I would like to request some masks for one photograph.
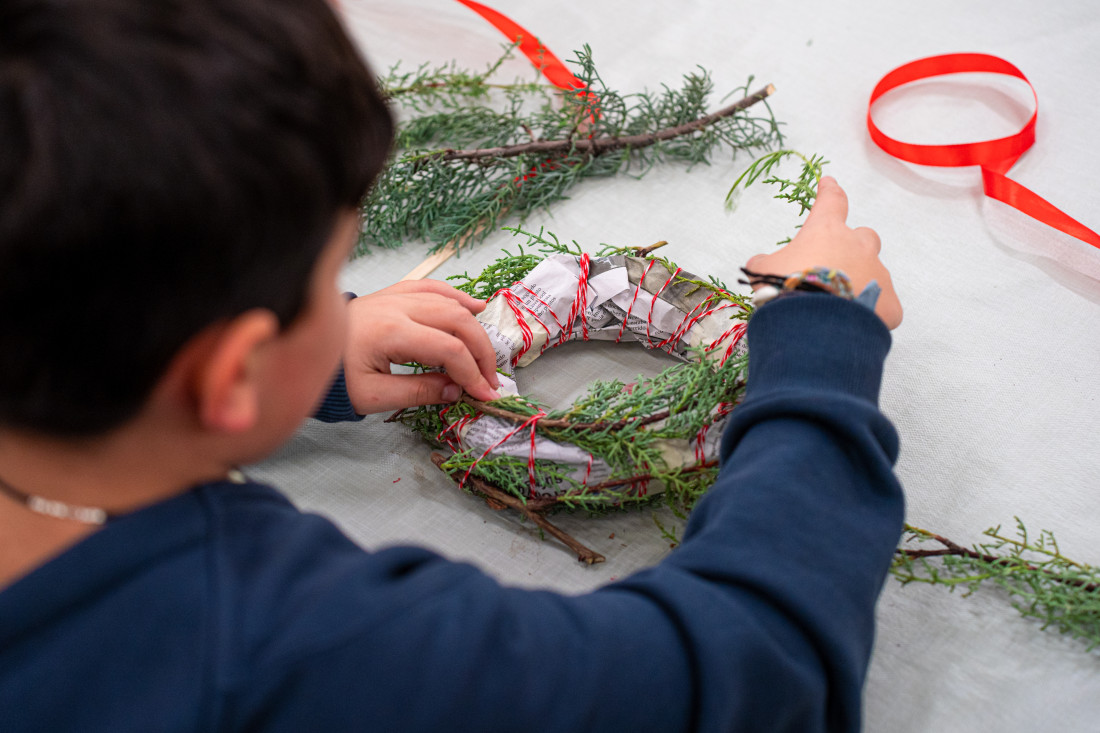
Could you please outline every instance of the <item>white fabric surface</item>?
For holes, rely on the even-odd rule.
[[[903,437],[898,469],[908,498],[908,521],[969,545],[985,528],[1021,517],[1032,530],[1053,529],[1069,557],[1100,564],[1097,427],[1100,402],[1100,252],[982,196],[978,169],[930,169],[902,163],[881,152],[867,137],[864,120],[870,89],[890,69],[919,57],[960,51],[996,54],[1019,66],[1039,92],[1038,142],[1009,175],[1094,228],[1100,228],[1095,171],[1100,164],[1095,121],[1100,114],[1100,4],[1080,0],[1041,4],[1024,0],[911,3],[689,0],[678,3],[534,3],[494,0],[490,4],[534,32],[563,59],[588,42],[607,84],[624,91],[675,83],[698,64],[712,71],[720,95],[755,74],[755,85],[776,84],[772,104],[793,149],[824,155],[851,199],[849,223],[876,228],[906,312],[888,361],[882,403]],[[602,518],[564,517],[559,524],[609,558],[603,565],[585,569],[566,550],[517,520],[461,493],[427,459],[429,450],[405,429],[373,416],[356,425],[308,424],[288,447],[250,472],[283,488],[302,506],[329,515],[367,548],[413,542],[477,564],[507,583],[580,592],[657,561],[669,551],[648,512]],[[866,697],[866,731],[1100,731],[1100,654],[1018,616],[1005,595],[989,587],[970,597],[888,579],[879,607],[879,631]],[[796,218],[766,187],[751,188],[732,215],[722,207],[726,189],[751,158],[691,169],[665,165],[642,179],[591,180],[551,211],[528,221],[592,248],[603,242],[638,246],[667,238],[666,254],[688,270],[734,282],[743,261],[790,233]],[[479,17],[452,0],[342,1],[350,25],[378,72],[395,62],[450,61],[479,68],[499,55],[502,37]],[[876,107],[876,120],[887,133],[916,143],[966,142],[1015,132],[1030,114],[1031,96],[1023,84],[988,76],[929,81]],[[566,404],[594,378],[654,373],[668,362],[635,346],[597,344],[549,352],[526,371],[528,388],[553,403]],[[426,245],[412,241],[401,250],[376,252],[349,265],[343,284],[361,294],[397,281],[424,257]],[[503,231],[439,269],[434,276],[479,271],[515,240]],[[510,67],[527,76],[523,61]]]

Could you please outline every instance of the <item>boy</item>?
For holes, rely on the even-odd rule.
[[[836,295],[787,290],[753,317],[749,391],[724,436],[720,479],[692,516],[682,546],[658,566],[580,598],[503,588],[476,570],[410,547],[366,554],[323,518],[300,514],[275,490],[246,481],[234,467],[269,454],[325,398],[318,415],[329,418],[454,399],[460,387],[485,400],[494,397],[493,353],[472,316],[483,305],[436,282],[396,286],[346,304],[335,280],[356,236],[355,206],[384,161],[393,127],[365,67],[324,0],[6,0],[0,6],[0,313],[0,538],[0,731],[252,730],[856,730],[873,633],[873,607],[901,527],[902,496],[892,472],[897,437],[876,406],[883,359],[901,312],[872,231],[847,228],[845,194],[828,178],[799,237],[784,250],[749,261],[750,271],[785,274],[815,265],[844,269],[857,293],[873,279],[883,288],[875,311]],[[442,365],[448,376],[391,377],[388,364],[410,358]]]

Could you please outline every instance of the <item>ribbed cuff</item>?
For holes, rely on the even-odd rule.
[[[750,399],[795,386],[804,388],[837,390],[867,399],[877,405],[884,361],[891,344],[890,332],[878,316],[863,306],[831,295],[802,294],[796,297],[778,299],[762,306],[755,312],[748,326],[749,371],[746,395]]]
[[[324,400],[314,413],[313,417],[323,422],[359,421],[365,417],[356,413],[352,405],[347,391],[345,373],[341,366]]]

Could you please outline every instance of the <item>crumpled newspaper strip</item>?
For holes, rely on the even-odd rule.
[[[496,350],[498,367],[508,375],[501,377],[501,394],[519,395],[514,370],[535,360],[545,349],[570,340],[591,339],[640,342],[645,348],[659,348],[685,361],[692,347],[706,346],[708,358],[721,361],[745,353],[744,321],[731,319],[739,306],[708,300],[714,289],[699,286],[700,278],[682,270],[670,271],[661,260],[618,255],[598,258],[557,254],[547,257],[521,281],[491,299],[479,318]],[[454,425],[458,418],[448,418],[460,448],[472,450],[477,455],[510,455],[528,460],[545,459],[567,466],[570,477],[585,485],[595,485],[610,478],[611,466],[576,446],[555,442],[505,419],[483,414],[478,419]],[[722,406],[715,406],[718,419],[693,440],[661,440],[661,454],[669,467],[687,466],[716,459],[726,417]],[[566,481],[552,485],[533,484],[531,495],[557,495],[572,487]],[[664,490],[660,482],[652,482],[644,488],[649,494]]]

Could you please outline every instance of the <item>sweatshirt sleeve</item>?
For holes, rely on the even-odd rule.
[[[247,531],[249,547],[267,530],[279,556],[265,555],[262,576],[246,564],[235,568],[256,599],[242,598],[239,614],[257,627],[237,675],[250,683],[233,695],[236,723],[271,730],[391,730],[688,731],[858,731],[861,723],[861,693],[873,643],[874,607],[901,531],[904,499],[891,469],[899,451],[896,433],[877,408],[879,385],[891,337],[882,322],[864,307],[831,296],[809,295],[777,300],[760,308],[749,325],[750,361],[746,399],[734,412],[723,439],[719,477],[692,514],[681,545],[658,565],[588,594],[574,597],[503,587],[475,568],[410,547],[365,554],[320,518],[281,529]],[[263,609],[275,602],[283,609],[277,614]]]
[[[313,417],[323,422],[355,421],[362,420],[364,416],[356,413],[348,395],[344,370],[341,366],[322,402],[314,412]]]
[[[365,416],[357,413],[351,403],[347,390],[346,377],[343,365],[341,365],[324,399],[314,412],[313,417],[318,420],[330,423],[344,421],[361,421]],[[349,301],[355,299],[356,295],[351,292],[344,292],[345,296]]]

